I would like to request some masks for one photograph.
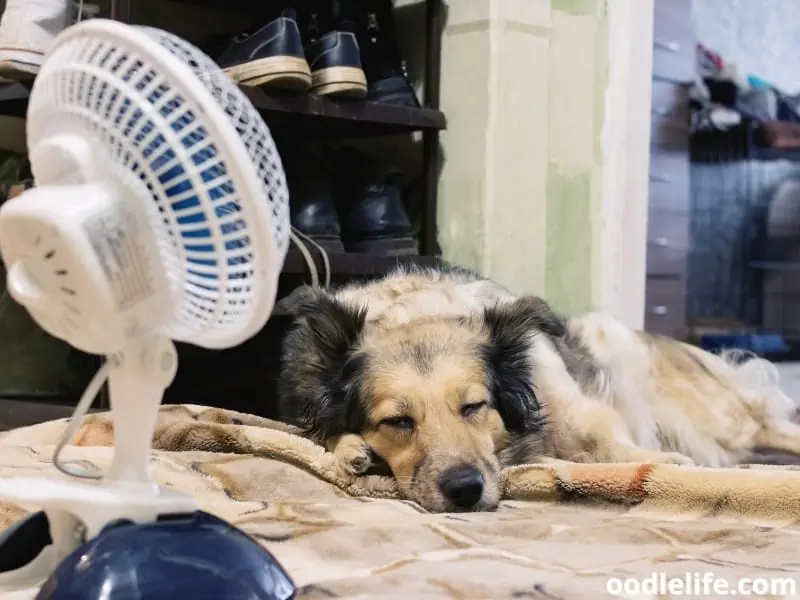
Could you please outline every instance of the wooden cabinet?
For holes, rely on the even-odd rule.
[[[678,338],[685,338],[686,286],[686,275],[689,239],[688,233],[690,200],[689,163],[689,87],[694,71],[694,39],[691,22],[691,0],[655,0],[653,48],[653,68],[647,250],[647,270],[645,312],[645,329],[651,332]]]

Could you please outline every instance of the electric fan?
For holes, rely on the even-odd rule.
[[[256,542],[231,525],[197,509],[192,499],[158,487],[149,477],[148,461],[159,405],[178,368],[173,339],[212,349],[235,346],[261,330],[273,310],[278,278],[290,239],[288,194],[281,162],[267,126],[247,99],[207,56],[180,38],[157,29],[131,26],[108,20],[91,20],[66,29],[54,40],[32,88],[26,134],[36,187],[7,202],[0,210],[0,252],[7,269],[7,289],[44,330],[83,351],[106,356],[106,361],[87,389],[53,458],[58,469],[77,477],[101,479],[99,486],[59,479],[0,479],[0,499],[43,508],[0,537],[0,592],[39,586],[40,599],[171,599],[182,595],[194,599],[266,599],[294,597],[294,585],[278,563]],[[114,423],[114,457],[107,475],[83,472],[59,460],[60,449],[68,442],[107,377]]]

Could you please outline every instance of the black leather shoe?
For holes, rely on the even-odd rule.
[[[217,59],[219,66],[238,83],[249,86],[266,86],[301,92],[308,90],[311,84],[311,72],[305,57],[301,34],[296,20],[297,16],[294,9],[288,8],[281,11],[280,15],[252,33],[241,34],[235,37]]]
[[[406,64],[401,55],[395,29],[394,10],[391,0],[341,0],[343,14],[355,22],[355,31],[361,54],[361,59],[368,85],[367,101],[401,105],[417,108],[421,106],[407,73]]]
[[[308,154],[297,152],[287,156],[285,166],[290,195],[291,225],[312,239],[327,251],[333,253],[341,253],[345,251],[341,240],[339,218],[333,200],[331,175],[323,167],[323,161],[315,159]]]
[[[332,31],[325,34],[305,49],[306,57],[311,69],[312,81],[310,91],[316,94],[352,99],[363,99],[367,93],[367,84],[364,72],[361,66],[358,44],[354,33],[345,31]]]
[[[303,38],[306,58],[311,70],[312,81],[310,91],[315,94],[352,99],[362,99],[366,96],[367,84],[360,57],[360,51],[354,31],[355,25],[346,19],[341,19],[338,10],[339,4],[329,0],[325,2],[318,0],[296,0],[298,8],[298,20]]]
[[[402,201],[402,175],[397,168],[383,166],[362,153],[352,150],[337,150],[339,179],[336,188],[336,197],[343,227],[343,240],[347,251],[380,255],[418,255],[417,244],[412,233],[412,227]]]

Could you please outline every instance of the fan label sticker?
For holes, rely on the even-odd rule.
[[[115,298],[119,310],[126,310],[153,295],[154,291],[147,269],[149,260],[148,253],[142,243],[138,230],[137,219],[132,215],[127,214],[122,207],[116,207],[104,214],[91,217],[84,223],[84,227]]]

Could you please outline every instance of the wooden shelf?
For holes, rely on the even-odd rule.
[[[341,254],[329,254],[332,275],[337,276],[359,277],[380,276],[400,265],[412,264],[424,267],[434,267],[441,264],[441,259],[436,256],[385,256],[355,253],[343,253]],[[308,268],[300,252],[295,249],[290,249],[284,264],[283,274],[308,274]],[[316,261],[317,267],[322,273],[323,265],[322,260],[315,251],[310,250]]]
[[[296,137],[300,130],[304,136],[321,137],[373,137],[417,131],[446,129],[446,121],[443,113],[437,110],[361,101],[341,101],[311,94],[288,94],[268,92],[258,88],[242,86],[240,88],[278,134],[284,131]],[[25,117],[28,99],[26,85],[13,83],[0,88],[0,115],[20,117]]]
[[[27,85],[17,82],[0,85],[0,115],[4,116],[19,117],[23,118],[26,116],[30,83]]]
[[[326,137],[374,137],[428,130],[442,130],[446,128],[445,114],[437,110],[361,101],[336,100],[312,94],[284,94],[267,92],[262,89],[242,86],[242,90],[271,126],[279,126],[279,130],[285,126],[296,135],[298,128],[303,128],[304,133]]]

